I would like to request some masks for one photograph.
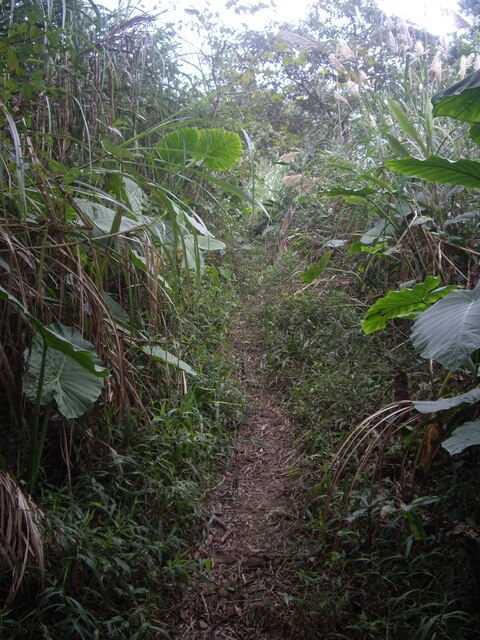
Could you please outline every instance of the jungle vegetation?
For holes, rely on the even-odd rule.
[[[324,638],[478,638],[478,602],[480,582],[479,419],[480,278],[479,249],[480,38],[476,3],[462,1],[464,28],[445,40],[383,15],[372,0],[319,1],[298,24],[273,24],[262,32],[236,31],[222,24],[214,13],[190,11],[190,25],[172,25],[132,9],[110,11],[91,0],[14,0],[0,3],[0,432],[1,637],[24,639],[157,638],[168,637],[168,610],[195,569],[189,551],[201,529],[203,492],[228,456],[230,433],[242,421],[242,396],[228,344],[230,318],[242,311],[243,277],[258,278],[250,263],[271,261],[260,275],[269,292],[257,314],[265,351],[262,364],[287,401],[303,449],[306,497],[295,547],[299,584],[292,621],[292,638],[306,628]],[[201,39],[200,53],[187,64],[181,42],[189,28]]]

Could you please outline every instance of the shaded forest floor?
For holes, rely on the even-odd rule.
[[[227,463],[223,474],[209,494],[205,508],[204,538],[195,551],[196,558],[205,570],[194,578],[191,588],[180,609],[175,637],[187,640],[205,639],[212,640],[279,640],[292,636],[289,621],[292,616],[296,578],[291,551],[299,517],[298,505],[302,502],[302,488],[298,466],[301,455],[296,448],[288,412],[280,394],[272,386],[262,367],[264,349],[255,311],[262,303],[262,290],[254,294],[247,294],[232,326],[230,340],[233,354],[238,364],[237,375],[246,395],[245,419],[234,436],[231,458]]]

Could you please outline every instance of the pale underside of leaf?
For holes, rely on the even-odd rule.
[[[456,396],[445,398],[441,398],[437,400],[423,401],[414,401],[414,405],[417,410],[422,413],[434,413],[440,411],[445,411],[464,405],[469,405],[474,404],[480,401],[480,388],[477,388]]]
[[[452,455],[461,454],[467,447],[480,445],[480,420],[475,420],[477,421],[468,422],[454,430],[451,436],[442,443],[442,447],[444,448]]]
[[[86,200],[76,199],[75,202],[79,208],[89,219],[95,227],[105,234],[110,234],[117,215],[114,210],[98,203],[93,203]],[[144,224],[144,221],[137,221],[122,215],[118,230],[121,232],[127,232]]]
[[[419,316],[414,325],[411,337],[414,346],[423,358],[430,358],[442,364],[449,369],[454,370],[461,366],[473,352],[480,347],[480,284],[474,290],[452,291],[445,297]]]

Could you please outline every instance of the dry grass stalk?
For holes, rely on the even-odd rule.
[[[319,179],[299,174],[289,174],[282,179],[282,183],[289,187],[294,188],[301,194],[308,194],[315,190]]]
[[[33,501],[23,493],[6,471],[0,471],[0,551],[3,573],[10,576],[10,583],[7,596],[4,605],[4,609],[11,605],[19,591],[24,581],[28,567],[35,567],[42,575],[44,568],[44,555],[43,540],[39,524],[44,516]]]
[[[406,424],[411,422],[413,414],[413,403],[409,400],[403,400],[388,405],[368,417],[355,427],[338,450],[330,465],[330,469],[324,477],[321,484],[326,483],[328,475],[332,474],[331,484],[325,505],[325,512],[327,511],[333,497],[335,489],[352,461],[356,460],[356,472],[350,487],[351,492],[370,462],[375,452],[380,452],[379,458],[382,462],[386,447],[391,438],[404,429]]]
[[[409,26],[405,20],[401,19],[399,22],[399,27],[402,39],[404,44],[407,49],[411,49],[413,45],[413,42],[409,28]]]
[[[340,61],[335,55],[331,54],[329,56],[329,61],[332,66],[337,73],[341,75],[346,75],[347,71]]]
[[[342,60],[350,61],[355,59],[355,55],[349,46],[345,41],[340,41],[337,46],[337,57]]]
[[[392,52],[396,55],[399,53],[399,47],[397,42],[392,32],[390,31],[389,30],[388,37],[389,45]]]
[[[462,79],[464,78],[466,74],[468,69],[471,67],[475,60],[475,55],[476,54],[472,53],[467,56],[463,55],[462,55],[460,60],[459,73],[459,78]]]
[[[428,71],[428,76],[431,81],[436,81],[440,84],[442,77],[442,60],[441,62],[442,55],[442,51],[437,51],[433,59]]]
[[[278,162],[291,162],[295,160],[300,154],[302,152],[298,151],[292,151],[294,152],[289,152],[281,156],[278,160]]]
[[[333,96],[337,102],[344,104],[349,105],[349,103],[347,99],[339,92],[336,90],[333,91]]]

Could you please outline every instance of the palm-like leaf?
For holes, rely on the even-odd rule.
[[[198,140],[194,155],[195,160],[203,164],[207,169],[214,170],[227,170],[233,168],[239,160],[242,152],[242,147],[241,140],[238,134],[224,129],[210,128],[199,130]]]
[[[156,146],[156,149],[159,155],[168,165],[181,166],[186,164],[187,160],[191,159],[195,152],[198,143],[199,131],[197,128],[185,128],[172,131],[163,136]]]

